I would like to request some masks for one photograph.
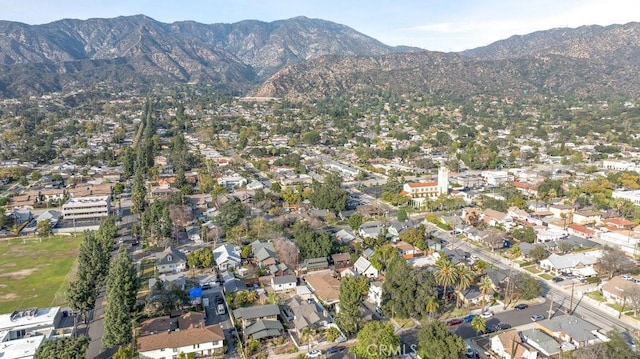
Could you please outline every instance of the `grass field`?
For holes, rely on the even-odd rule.
[[[24,244],[20,237],[9,241],[0,241],[0,313],[7,313],[17,309],[32,307],[46,307],[64,304],[65,300],[64,294],[70,278],[70,272],[74,265],[82,239],[80,235],[76,238],[68,236],[53,236],[43,239],[41,243],[37,238],[27,240]]]

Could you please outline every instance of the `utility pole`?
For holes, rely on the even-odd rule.
[[[624,309],[625,304],[626,300],[626,295],[623,293],[622,301],[620,310],[618,315],[618,319],[620,319],[623,311]]]
[[[569,307],[567,315],[568,314],[572,315],[574,311],[573,308],[574,290],[574,287],[575,283],[572,283],[571,288],[570,306]]]

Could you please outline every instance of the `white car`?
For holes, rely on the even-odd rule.
[[[313,358],[318,357],[322,354],[320,350],[313,350],[309,352],[305,355],[309,358]]]
[[[479,316],[485,319],[491,318],[494,314],[494,313],[490,311],[486,311],[484,312]]]

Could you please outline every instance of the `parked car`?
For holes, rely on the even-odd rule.
[[[496,331],[506,330],[511,328],[512,326],[510,324],[504,323],[500,323],[496,325],[495,326]]]
[[[556,283],[560,282],[564,280],[564,278],[556,276],[557,277],[554,277],[552,278],[553,282],[557,282]]]
[[[491,318],[494,314],[494,313],[490,311],[487,311],[483,312],[480,316],[485,319]]]
[[[306,354],[307,357],[312,358],[318,357],[322,354],[320,350],[312,350]]]
[[[524,310],[528,308],[529,307],[528,304],[522,303],[521,303],[514,306],[515,310]]]
[[[453,326],[458,325],[464,322],[462,321],[464,320],[457,318],[447,321],[446,324],[448,326]]]
[[[464,322],[471,322],[473,319],[474,318],[478,316],[477,314],[471,314],[467,315],[467,316],[463,318]]]
[[[531,316],[532,321],[537,321],[545,319],[546,318],[542,315],[538,314],[535,314]]]
[[[345,350],[345,347],[337,346],[333,346],[335,347],[331,347],[326,350],[325,354],[332,354],[341,352]]]
[[[472,348],[467,344],[466,350],[466,354],[465,352],[467,358],[474,358],[475,356],[475,350]]]

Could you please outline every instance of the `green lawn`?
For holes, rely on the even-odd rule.
[[[595,291],[593,291],[586,293],[587,296],[600,302],[605,302],[606,300],[602,294],[601,291],[597,290]]]
[[[18,238],[0,242],[0,313],[7,313],[17,309],[33,307],[46,307],[64,304],[66,287],[70,278],[69,274],[75,263],[79,247],[82,240],[81,236],[76,237],[64,236],[53,236],[42,240],[30,239],[23,243],[22,239]]]
[[[524,267],[524,269],[525,269],[533,274],[537,274],[543,272],[534,265]]]
[[[538,275],[544,279],[549,280],[550,280],[554,277],[553,276],[547,273],[541,273],[543,274]]]

